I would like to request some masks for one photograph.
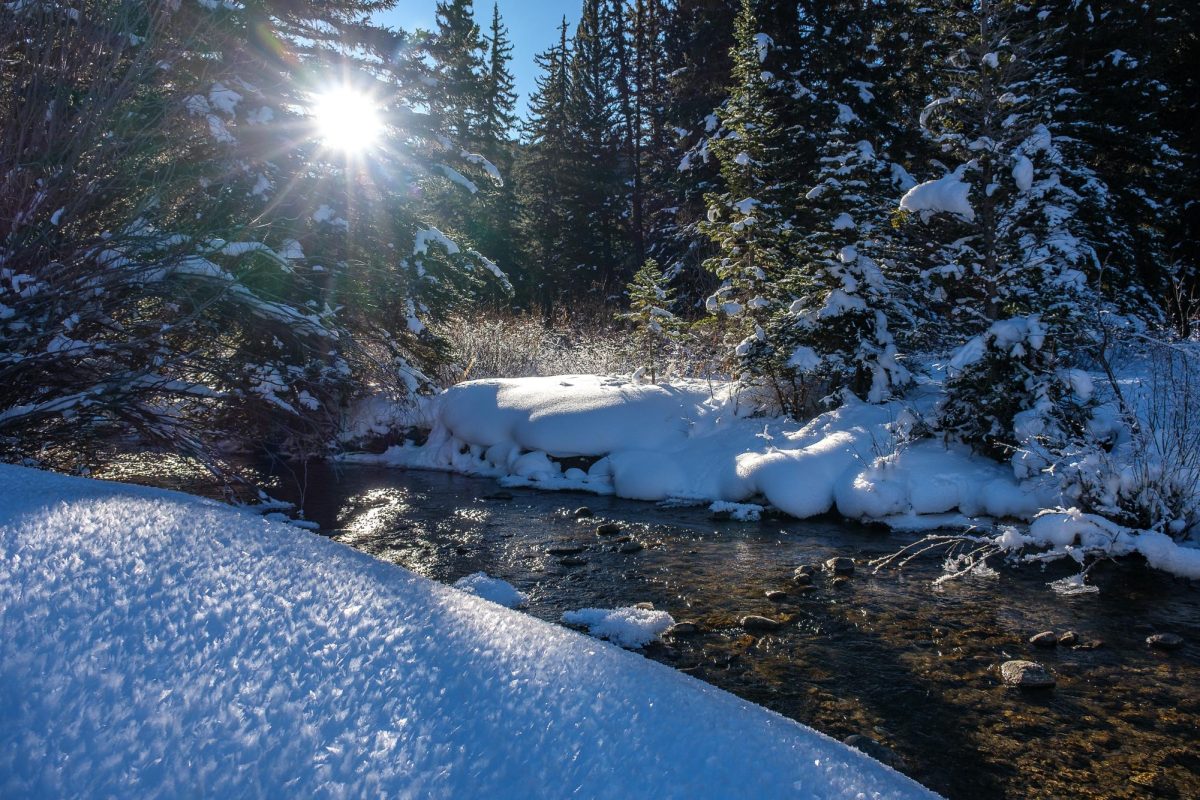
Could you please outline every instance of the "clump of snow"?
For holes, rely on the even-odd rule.
[[[969,199],[970,186],[962,180],[965,164],[955,171],[937,179],[918,184],[909,189],[901,199],[900,208],[920,215],[922,220],[927,221],[933,214],[944,213],[955,214],[967,221],[974,221],[975,214]]]
[[[588,608],[565,612],[561,617],[566,624],[586,627],[591,635],[605,639],[626,648],[640,648],[657,639],[676,621],[665,611],[632,607],[622,607],[615,609]]]
[[[660,664],[446,587],[307,531],[263,520],[249,512],[172,492],[66,477],[0,464],[0,729],[0,796],[181,796],[199,791],[212,796],[348,796],[536,798],[561,796],[699,798],[804,796],[810,798],[932,798],[931,792],[847,746]]]
[[[485,572],[480,571],[461,578],[453,584],[454,588],[467,592],[499,605],[509,608],[516,608],[525,604],[528,600],[528,596],[504,580],[490,576]]]
[[[734,503],[723,501],[716,501],[711,504],[708,510],[712,513],[718,515],[726,515],[731,519],[739,521],[758,521],[765,510],[763,506],[756,504]]]
[[[1032,187],[1034,171],[1032,161],[1024,155],[1020,155],[1016,157],[1012,172],[1013,177],[1019,191],[1023,194],[1028,193]]]

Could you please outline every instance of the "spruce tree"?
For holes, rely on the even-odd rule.
[[[570,41],[567,35],[568,26],[564,17],[559,29],[559,42],[535,58],[541,73],[537,79],[537,87],[530,99],[528,116],[523,127],[523,144],[516,166],[521,221],[520,226],[528,266],[519,277],[524,278],[524,285],[518,284],[518,299],[525,298],[548,311],[565,291],[572,287],[571,268],[574,264],[568,253],[567,241],[571,220],[569,213],[569,173],[574,164],[568,107],[570,91]]]
[[[636,273],[627,288],[629,303],[628,311],[617,316],[630,323],[633,329],[632,343],[635,356],[641,363],[641,369],[649,369],[651,382],[656,382],[658,377],[662,375],[668,349],[682,332],[682,323],[670,309],[673,300],[669,280],[655,260],[649,258]]]
[[[717,113],[722,135],[711,140],[709,148],[719,163],[725,191],[708,195],[708,219],[699,226],[719,250],[704,264],[721,282],[707,300],[705,308],[718,317],[730,350],[730,362],[736,371],[753,383],[764,379],[775,391],[781,405],[788,406],[791,389],[782,385],[780,353],[767,337],[764,326],[783,300],[778,282],[789,266],[792,227],[786,220],[789,204],[779,180],[782,165],[787,161],[788,144],[776,119],[780,100],[771,74],[762,68],[770,49],[770,38],[760,30],[753,0],[744,0],[735,24],[735,49],[733,55],[733,86],[729,97]]]
[[[1064,98],[1074,95],[1055,45],[1062,22],[1027,7],[996,2],[950,6],[959,13],[945,15],[947,51],[939,63],[943,94],[928,104],[921,117],[922,126],[941,155],[958,161],[940,176],[909,189],[899,205],[910,215],[907,232],[930,243],[921,263],[935,303],[954,329],[975,336],[955,357],[941,421],[946,430],[996,455],[1017,455],[1035,466],[1050,463],[1049,451],[1063,447],[1079,430],[1077,407],[1089,399],[1074,392],[1066,370],[1075,349],[1086,343],[1085,320],[1099,310],[1095,288],[1098,260],[1086,220],[1089,213],[1101,213],[1108,190],[1091,169],[1079,142],[1064,134]]]

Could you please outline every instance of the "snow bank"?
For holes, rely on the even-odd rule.
[[[577,797],[921,798],[933,795],[894,771],[814,731],[646,659],[429,581],[310,533],[185,495],[0,466],[0,797],[126,796]]]
[[[525,604],[528,600],[528,596],[504,580],[490,576],[483,572],[477,572],[460,579],[453,584],[455,588],[508,608],[516,608]]]
[[[785,420],[753,418],[731,387],[684,381],[668,385],[646,385],[623,379],[592,376],[562,376],[468,382],[448,389],[424,410],[433,427],[425,446],[395,446],[380,456],[357,455],[352,460],[493,476],[506,485],[579,490],[642,500],[686,499],[715,503],[714,512],[733,511],[757,498],[795,517],[806,518],[836,510],[853,519],[877,519],[957,511],[964,515],[1030,518],[1052,498],[1031,483],[1018,484],[1010,469],[964,450],[926,441],[897,452],[893,422],[909,413],[903,403],[875,405],[853,401],[802,426]],[[580,456],[597,459],[586,472],[576,467],[564,473],[556,459]],[[931,405],[933,396],[915,402]]]
[[[639,648],[655,640],[676,622],[666,611],[632,607],[623,607],[615,609],[588,608],[565,612],[561,617],[566,624],[586,627],[592,636],[609,640],[623,647]]]

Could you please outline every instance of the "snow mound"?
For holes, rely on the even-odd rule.
[[[478,572],[459,579],[453,584],[454,588],[469,593],[496,604],[509,608],[516,608],[525,604],[528,600],[527,595],[502,579],[492,577],[484,572]]]
[[[0,797],[346,796],[537,798],[542,797],[787,798],[926,798],[934,795],[905,777],[828,737],[654,662],[438,584],[314,534],[187,495],[0,466]]]
[[[655,640],[676,622],[667,612],[633,607],[623,607],[615,609],[588,608],[565,612],[561,617],[566,624],[586,627],[592,636],[605,639],[626,648],[639,648]]]
[[[1009,469],[963,450],[928,441],[898,454],[893,422],[910,414],[905,403],[868,404],[853,400],[802,425],[781,419],[751,418],[752,406],[737,396],[735,386],[683,381],[667,385],[642,384],[628,379],[576,375],[466,382],[450,388],[422,411],[433,427],[424,446],[394,446],[382,455],[355,455],[350,460],[498,477],[503,485],[592,492],[648,501],[689,500],[726,504],[713,509],[732,513],[744,506],[770,505],[800,519],[834,510],[854,519],[881,519],[914,514],[944,514],[1012,516],[1028,519],[1053,500],[1033,482],[1019,483]],[[582,456],[595,459],[586,472],[575,466],[564,472],[558,460]],[[914,400],[928,411],[937,400],[936,394]]]

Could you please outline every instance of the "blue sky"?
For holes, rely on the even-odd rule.
[[[523,111],[530,93],[534,90],[537,71],[534,62],[535,54],[546,49],[556,38],[558,25],[564,15],[568,18],[569,34],[573,33],[581,4],[580,0],[499,0],[501,16],[509,30],[514,49],[511,66],[520,98],[518,108]],[[410,30],[417,28],[433,29],[436,0],[402,0],[392,10],[379,14],[377,18],[381,23]],[[475,0],[476,17],[485,34],[490,30],[493,0]]]

